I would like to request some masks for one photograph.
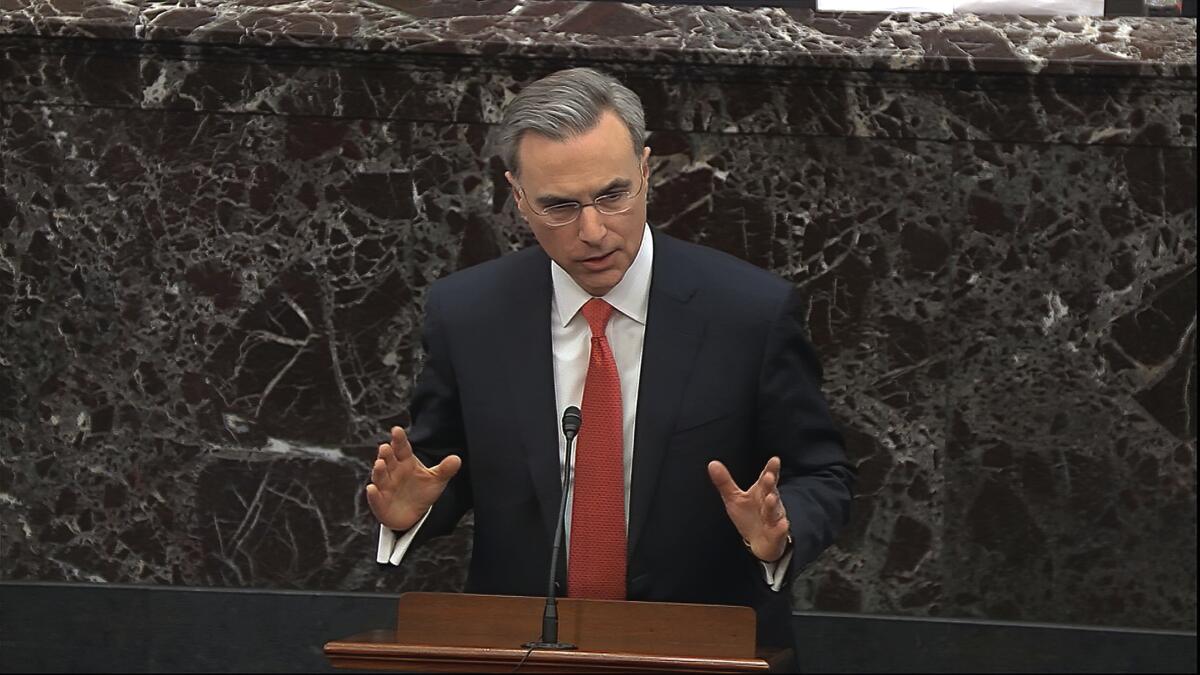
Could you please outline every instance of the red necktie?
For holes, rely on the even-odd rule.
[[[591,329],[591,350],[582,403],[582,424],[576,441],[573,500],[568,568],[568,594],[572,597],[620,600],[625,598],[626,580],[626,527],[624,509],[623,422],[620,381],[613,354],[605,335],[605,328],[614,308],[602,299],[593,298],[583,306],[582,312]]]

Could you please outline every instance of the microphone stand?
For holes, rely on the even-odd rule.
[[[558,518],[553,542],[551,563],[546,604],[543,615],[541,640],[524,643],[523,647],[528,649],[563,650],[572,650],[578,648],[573,644],[558,641],[558,618],[555,586],[556,572],[563,535],[568,492],[572,473],[572,454],[573,442],[581,424],[581,415],[578,407],[570,406],[564,413],[562,423],[566,444],[562,489]]]

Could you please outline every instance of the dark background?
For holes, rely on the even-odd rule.
[[[195,588],[109,584],[0,583],[0,670],[7,672],[335,672],[320,651],[325,642],[372,629],[395,625],[396,595],[383,594]],[[1195,633],[949,619],[929,619],[799,612],[793,617],[801,670],[808,672],[1196,672]]]
[[[512,14],[512,2],[315,6],[134,7],[90,0],[69,11],[39,1],[4,9],[0,30],[0,500],[0,574],[10,583],[70,582],[73,608],[113,583],[163,587],[163,593],[214,587],[339,593],[461,589],[471,524],[392,569],[374,564],[376,530],[361,494],[376,444],[404,412],[420,353],[417,331],[427,284],[448,273],[532,243],[507,201],[500,163],[486,143],[505,98],[536,77],[570,65],[595,65],[618,75],[643,97],[652,136],[651,225],[729,252],[795,281],[808,295],[807,327],[826,368],[826,391],[861,476],[850,527],[795,584],[796,609],[820,613],[831,641],[843,625],[834,614],[871,615],[1031,622],[1179,631],[1195,633],[1196,278],[1195,21],[1176,19],[1070,19],[999,17],[980,22],[879,15],[818,16],[804,10],[534,3]]]

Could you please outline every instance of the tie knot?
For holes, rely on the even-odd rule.
[[[614,308],[604,300],[597,298],[592,298],[584,304],[581,311],[590,326],[593,337],[604,337],[607,323],[612,314]]]

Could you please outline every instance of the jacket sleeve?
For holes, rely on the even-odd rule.
[[[471,463],[464,430],[458,384],[452,357],[453,352],[439,291],[439,285],[435,283],[428,292],[422,336],[424,357],[410,405],[411,422],[408,432],[408,437],[418,458],[427,466],[435,465],[451,454],[457,454],[463,459],[463,465],[425,519],[411,544],[416,547],[428,539],[450,533],[464,514],[473,506],[470,476]]]
[[[815,353],[804,334],[799,293],[794,288],[782,304],[769,332],[759,380],[756,448],[762,453],[762,464],[771,456],[779,456],[782,462],[779,489],[789,522],[794,546],[787,577],[789,581],[801,569],[813,561],[829,546],[848,519],[855,473],[845,454],[842,437],[833,422],[821,389],[822,372]]]

